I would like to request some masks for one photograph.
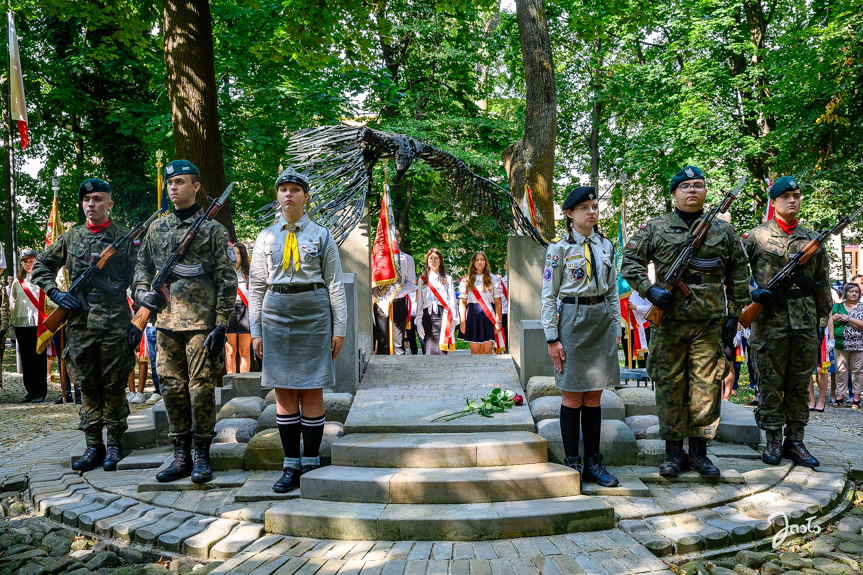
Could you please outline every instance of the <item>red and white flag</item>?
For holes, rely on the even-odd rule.
[[[9,11],[8,16],[8,43],[10,66],[10,113],[12,120],[16,122],[20,136],[22,151],[29,145],[28,123],[24,91],[22,70],[13,13]]]
[[[775,211],[772,200],[769,195],[770,189],[773,186],[769,178],[764,178],[767,185],[768,200],[767,204],[766,213],[765,217],[766,217],[765,221],[769,221],[769,220],[773,219]]]

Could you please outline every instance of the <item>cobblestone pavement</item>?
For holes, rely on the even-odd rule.
[[[814,514],[826,522],[838,520],[837,510],[845,510],[855,499],[854,487],[844,482],[848,472],[863,472],[863,456],[859,412],[830,408],[823,414],[814,414],[807,432],[807,444],[825,464],[819,472],[785,466],[765,470],[758,462],[734,461],[747,480],[745,484],[695,485],[650,484],[650,497],[609,497],[620,519],[619,528],[596,532],[479,542],[371,541],[341,541],[264,535],[262,521],[273,501],[238,502],[233,497],[251,474],[242,473],[220,472],[224,485],[203,491],[139,491],[139,483],[152,479],[155,469],[104,473],[100,469],[81,477],[67,470],[70,450],[82,437],[74,428],[77,415],[69,415],[66,424],[45,423],[54,416],[47,405],[36,405],[19,412],[32,427],[14,443],[0,443],[0,481],[6,491],[23,489],[29,477],[28,505],[63,522],[114,537],[129,525],[136,527],[135,541],[146,544],[157,543],[162,548],[225,562],[211,565],[213,573],[356,574],[570,574],[622,575],[640,573],[673,573],[669,560],[686,565],[690,572],[706,569],[711,555],[750,545],[754,534],[770,535],[770,522],[753,520],[743,539],[723,539],[712,525],[720,525],[753,510],[765,517],[780,501],[795,521]],[[851,574],[859,568],[860,550],[835,532],[820,536],[827,546],[814,549],[791,547],[812,562],[799,568],[818,569],[820,573],[842,572],[828,554],[840,551],[855,564],[843,563]],[[0,424],[16,406],[3,403],[2,395],[0,391]],[[728,575],[718,558],[710,567],[715,575]],[[762,556],[747,562],[759,566],[777,562]],[[790,572],[790,568],[776,556],[781,569],[770,573]],[[168,572],[165,567],[150,566],[146,572]],[[859,535],[862,523],[849,525]],[[697,542],[686,537],[693,532],[699,533]],[[694,559],[705,559],[701,567],[690,562]],[[755,571],[737,571],[738,575],[754,575]],[[152,454],[167,456],[165,449]]]

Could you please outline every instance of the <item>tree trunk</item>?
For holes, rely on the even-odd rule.
[[[164,0],[164,57],[166,65],[168,93],[171,109],[176,159],[188,159],[199,168],[202,185],[196,200],[205,208],[209,205],[208,196],[217,197],[225,190],[226,182],[222,144],[219,126],[216,79],[215,81],[212,17],[208,0]],[[232,240],[236,239],[229,201],[214,218],[226,226]]]
[[[17,275],[16,261],[15,222],[17,207],[14,197],[12,166],[12,153],[13,147],[12,125],[9,113],[8,96],[9,92],[8,81],[8,75],[4,75],[2,85],[0,85],[2,108],[0,112],[3,118],[2,161],[3,188],[4,224],[4,249],[7,263],[8,275]],[[5,277],[0,277],[2,281],[2,289],[6,288],[6,282]]]
[[[526,109],[525,132],[523,138],[509,146],[502,155],[512,194],[520,203],[525,193],[525,183],[529,185],[533,193],[539,230],[548,239],[554,237],[555,230],[552,189],[553,181],[557,115],[557,97],[553,59],[543,0],[516,0],[517,18],[526,78]]]
[[[600,160],[599,143],[599,130],[602,105],[600,98],[601,90],[602,59],[601,52],[601,40],[597,38],[594,42],[594,46],[596,58],[595,62],[596,66],[592,90],[593,102],[591,113],[591,130],[589,142],[590,158],[590,185],[598,188]]]

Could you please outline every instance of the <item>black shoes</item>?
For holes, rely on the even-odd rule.
[[[280,494],[287,493],[299,487],[300,482],[301,470],[293,469],[284,469],[284,474],[273,486],[273,491]]]
[[[107,448],[102,466],[105,471],[115,471],[117,468],[117,464],[122,458],[122,449],[120,445],[109,444]]]
[[[584,482],[593,482],[603,487],[613,487],[619,484],[618,479],[611,475],[602,464],[603,455],[599,454],[586,457],[583,474],[582,475]]]
[[[195,438],[195,453],[192,472],[191,473],[191,482],[198,484],[205,483],[212,480],[213,476],[212,472],[210,455],[209,451],[212,438],[201,439],[203,438]]]
[[[191,455],[191,435],[185,435],[174,438],[174,459],[170,466],[157,474],[156,479],[160,482],[169,482],[189,476],[192,472],[193,466]]]
[[[313,471],[321,467],[320,464],[314,464],[310,465],[305,465],[301,466],[300,471],[300,475],[304,475],[309,472]]]
[[[101,443],[92,446],[88,446],[81,458],[72,464],[71,468],[75,471],[86,472],[91,470],[100,465],[102,465],[106,455],[105,445]]]
[[[782,451],[782,457],[789,459],[798,465],[805,467],[814,468],[820,465],[819,461],[810,453],[802,441],[793,441],[786,438]]]
[[[666,440],[666,454],[664,462],[659,467],[659,472],[662,477],[678,477],[680,473],[686,469],[687,467],[683,449],[683,440]]]
[[[720,477],[721,473],[720,471],[707,456],[706,451],[707,440],[705,438],[693,437],[689,437],[689,451],[688,462],[691,469],[698,472],[702,477],[709,478],[715,478]]]
[[[64,403],[64,399],[61,395],[53,402],[56,406]],[[73,395],[66,395],[65,399],[65,403],[69,404],[73,403]],[[74,403],[80,405],[82,402],[80,394],[74,397]]]
[[[761,456],[762,461],[766,464],[771,465],[777,465],[781,464],[782,450],[782,442],[779,440],[768,440]]]

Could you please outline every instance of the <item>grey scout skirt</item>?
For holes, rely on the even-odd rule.
[[[319,288],[312,291],[290,294],[282,294],[268,290],[263,300],[261,313],[263,346],[262,375],[262,387],[292,389],[313,389],[333,386],[335,382],[331,348],[332,334],[332,316],[328,294],[325,288]]]
[[[594,305],[574,304],[562,304],[559,319],[559,337],[565,352],[562,374],[555,371],[556,386],[563,391],[572,392],[586,392],[606,389],[620,382],[620,372],[616,341],[617,331],[614,326],[612,314],[607,303],[603,302]]]

